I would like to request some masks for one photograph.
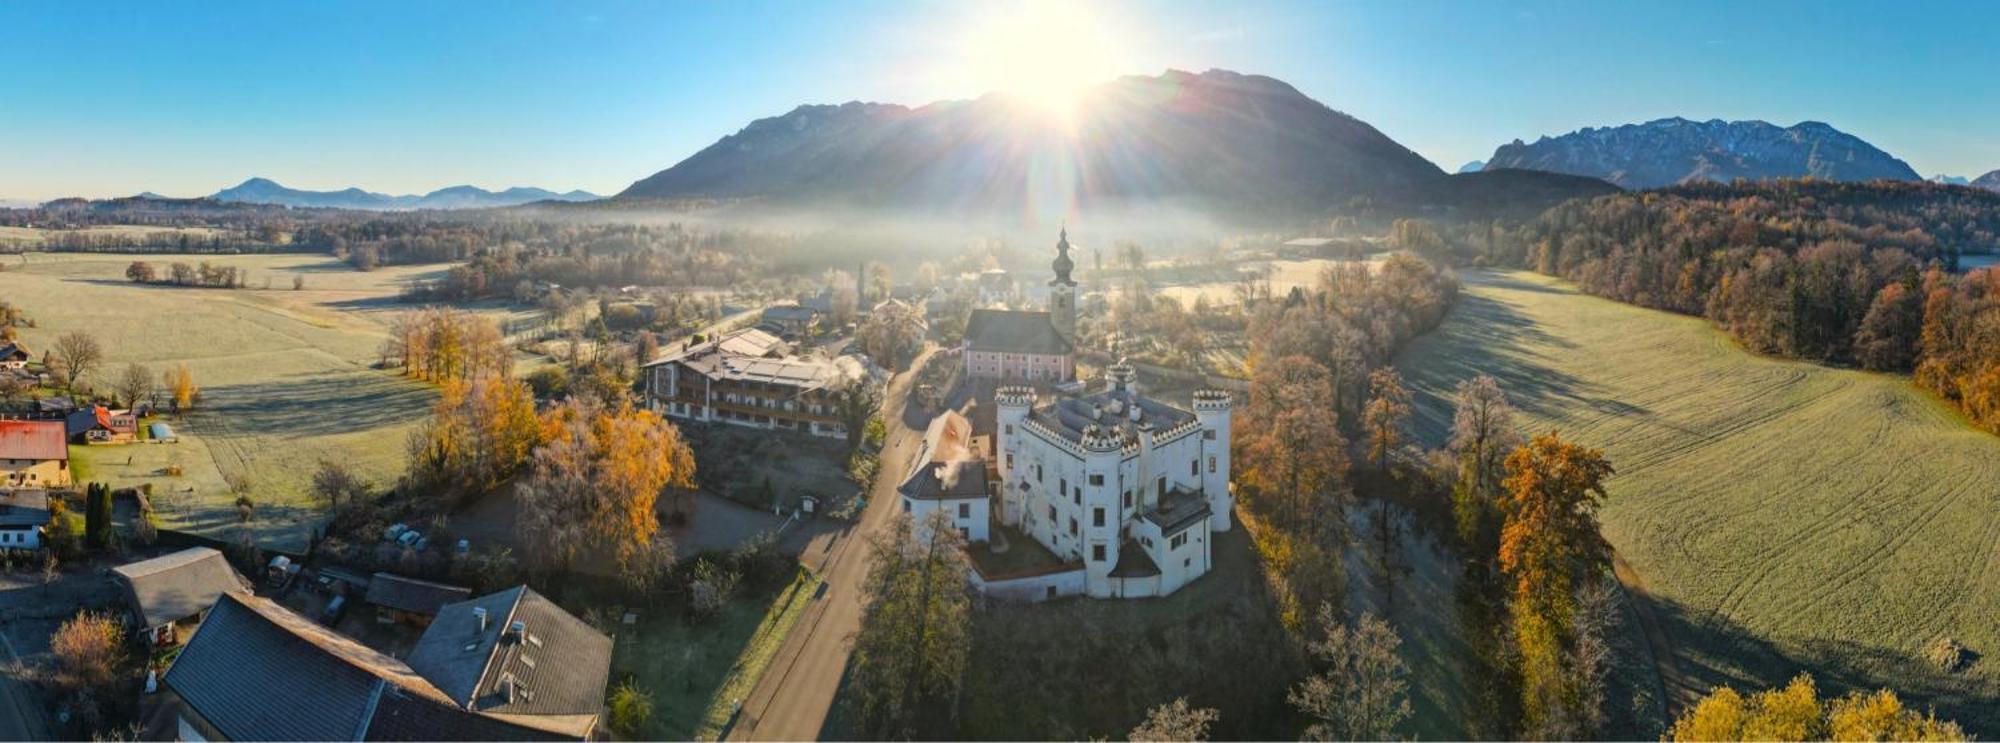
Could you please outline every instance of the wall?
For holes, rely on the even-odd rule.
[[[1037,602],[1047,600],[1049,588],[1053,587],[1057,597],[1080,595],[1085,591],[1085,571],[1080,567],[1050,573],[988,581],[975,569],[968,573],[969,581],[974,588],[990,599],[1017,602]]]

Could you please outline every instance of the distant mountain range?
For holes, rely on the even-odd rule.
[[[513,206],[547,200],[571,202],[592,201],[603,197],[580,190],[559,193],[540,188],[516,187],[497,192],[466,185],[444,188],[421,195],[389,195],[352,188],[336,191],[310,191],[289,188],[265,178],[253,177],[234,187],[221,190],[211,197],[219,201],[261,204],[273,204],[293,207],[371,210],[468,209]]]
[[[1200,74],[1170,70],[1159,76],[1128,76],[1090,89],[1068,121],[1048,115],[1000,94],[917,107],[871,103],[799,106],[787,114],[758,120],[667,169],[634,183],[616,198],[703,198],[750,199],[780,205],[867,207],[951,214],[1016,215],[1054,210],[1180,205],[1220,216],[1318,212],[1359,199],[1388,204],[1426,203],[1454,177],[1363,121],[1335,110],[1272,78],[1214,69]],[[1575,182],[1555,179],[1557,189]]]
[[[1473,160],[1461,166],[1456,172],[1462,174],[1482,171],[1486,165],[1485,161],[1477,160]]]
[[[1994,170],[1970,181],[1967,185],[1992,191],[2000,192],[2000,170]]]
[[[1965,186],[1970,184],[1970,179],[1962,176],[1955,176],[1942,174],[1938,174],[1926,179],[1932,182],[1947,185]]]
[[[1672,117],[1639,124],[1585,129],[1555,137],[1544,137],[1531,144],[1516,141],[1498,148],[1484,169],[1519,168],[1597,177],[1631,189],[1656,188],[1690,181],[1811,177],[1837,181],[1860,181],[1876,179],[1922,180],[1910,166],[1867,142],[1820,122],[1804,122],[1784,128],[1762,121],[1696,121]]]

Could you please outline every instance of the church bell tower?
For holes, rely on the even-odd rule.
[[[1073,344],[1076,340],[1076,283],[1071,276],[1075,264],[1069,254],[1070,246],[1067,240],[1066,225],[1062,228],[1056,248],[1058,255],[1052,263],[1054,277],[1050,282],[1051,290],[1049,304],[1050,322],[1062,337]]]

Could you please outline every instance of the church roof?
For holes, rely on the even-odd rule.
[[[1049,312],[988,309],[974,309],[969,318],[965,335],[971,350],[1011,353],[1064,354],[1073,352],[1074,346],[1062,337],[1052,323]]]

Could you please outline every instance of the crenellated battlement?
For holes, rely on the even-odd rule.
[[[1032,388],[1023,386],[1005,386],[996,389],[994,395],[995,405],[1003,407],[1032,407],[1036,398],[1036,394]]]
[[[1196,412],[1222,412],[1230,410],[1233,406],[1234,398],[1229,392],[1215,389],[1201,389],[1193,393],[1193,407]]]

